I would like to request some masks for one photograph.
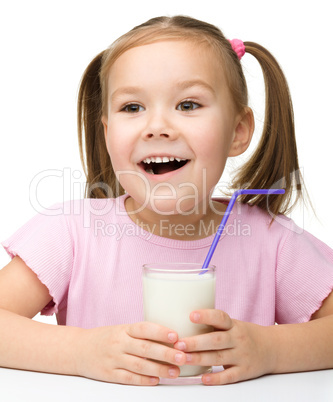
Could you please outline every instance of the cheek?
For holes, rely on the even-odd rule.
[[[109,141],[108,150],[111,161],[114,171],[124,170],[126,167],[126,162],[128,159],[126,153],[125,155],[126,147],[124,148],[122,143],[120,142]]]
[[[130,146],[130,142],[125,130],[117,129],[117,126],[111,124],[109,127],[108,133],[106,141],[108,152],[109,153],[114,170],[118,170],[120,168],[125,165],[129,158],[131,148]]]
[[[197,145],[197,153],[203,158],[205,158],[208,164],[216,163],[218,158],[224,159],[228,156],[231,143],[232,139],[232,132],[231,130],[220,125],[214,124],[210,124],[200,128],[200,127],[196,129],[194,143],[198,144]]]
[[[227,128],[221,124],[216,124],[216,120],[215,123],[205,127],[205,131],[201,131],[201,136],[195,139],[198,145],[197,150],[197,156],[201,158],[202,163],[200,165],[201,169],[206,169],[208,190],[211,190],[219,181],[223,173],[228,156],[232,137],[232,131],[229,127]]]

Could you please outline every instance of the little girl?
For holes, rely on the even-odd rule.
[[[87,176],[87,199],[57,205],[37,215],[2,244],[13,259],[0,273],[0,366],[83,376],[99,380],[126,384],[157,385],[160,377],[177,378],[181,365],[224,366],[224,371],[202,375],[202,382],[207,385],[232,383],[272,373],[333,368],[333,250],[283,216],[292,206],[291,197],[294,183],[300,183],[291,101],[286,80],[278,64],[268,51],[256,43],[234,40],[229,42],[215,26],[187,17],[157,17],[135,28],[121,37],[92,61],[84,74],[79,92],[78,113],[80,149]],[[285,188],[285,195],[243,197],[234,209],[212,260],[216,267],[216,309],[192,311],[190,318],[193,322],[214,326],[212,333],[180,339],[174,329],[143,321],[141,275],[142,264],[152,262],[203,262],[226,207],[228,200],[212,198],[212,191],[222,175],[227,158],[242,154],[249,146],[254,128],[253,114],[248,105],[247,88],[240,61],[245,52],[254,56],[261,65],[266,85],[266,113],[262,137],[257,149],[235,178],[232,188]],[[31,319],[39,312],[57,315],[58,326],[36,322]],[[301,185],[297,184],[297,194],[301,197]]]

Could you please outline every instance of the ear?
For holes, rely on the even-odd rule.
[[[108,121],[107,117],[103,115],[101,119],[103,125],[104,131],[104,136],[106,144],[107,144],[107,137]]]
[[[245,152],[249,145],[251,141],[253,134],[255,125],[254,120],[253,111],[248,107],[246,107],[241,114],[237,116],[236,120],[236,124],[234,132],[234,136],[229,152],[229,157],[237,156]]]

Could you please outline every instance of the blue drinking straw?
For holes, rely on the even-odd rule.
[[[237,197],[242,194],[252,194],[256,195],[261,194],[269,194],[267,195],[276,194],[284,194],[286,190],[280,189],[241,189],[234,192],[229,202],[228,206],[216,233],[203,265],[202,270],[200,274],[202,274],[206,272],[210,262],[219,240],[224,229],[228,219]]]

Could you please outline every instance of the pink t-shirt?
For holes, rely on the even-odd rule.
[[[214,236],[192,241],[173,240],[154,235],[135,225],[127,214],[124,205],[126,195],[115,199],[89,199],[66,202],[35,216],[6,241],[2,243],[11,257],[18,254],[48,288],[53,300],[41,313],[49,315],[55,313],[59,324],[88,328],[143,321],[142,283],[141,274],[143,264],[157,262],[203,262]],[[272,325],[276,323],[296,323],[308,321],[333,289],[333,250],[307,232],[302,230],[290,219],[279,216],[270,227],[271,217],[256,207],[236,203],[227,225],[211,261],[216,267],[216,308],[226,311],[232,318],[264,325]],[[202,233],[209,228],[202,227]]]

